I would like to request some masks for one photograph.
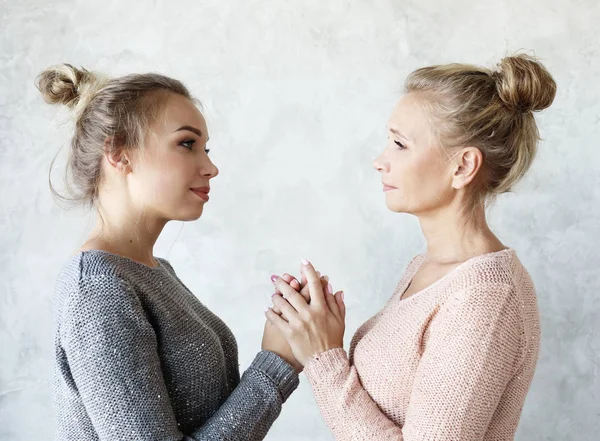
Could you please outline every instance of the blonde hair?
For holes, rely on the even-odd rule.
[[[470,210],[499,194],[510,191],[514,184],[520,180],[529,168],[535,156],[540,138],[533,112],[548,108],[555,98],[556,84],[548,70],[534,57],[523,54],[502,58],[496,70],[465,64],[452,64],[432,66],[419,69],[411,73],[405,83],[405,92],[419,94],[431,120],[432,125],[441,144],[446,149],[471,146],[479,148],[483,157],[483,165],[471,192]]]
[[[47,68],[37,77],[36,84],[47,104],[63,104],[73,111],[76,127],[71,141],[65,181],[70,196],[66,197],[56,191],[50,179],[50,187],[54,196],[63,202],[85,203],[92,206],[97,202],[98,190],[101,180],[101,161],[104,154],[119,152],[129,149],[139,148],[143,143],[152,118],[156,116],[168,93],[179,94],[195,102],[188,90],[180,81],[158,74],[134,74],[111,79],[83,68],[77,69],[68,63]]]

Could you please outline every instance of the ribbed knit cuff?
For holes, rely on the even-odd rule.
[[[335,348],[316,355],[305,365],[304,372],[311,384],[314,385],[320,381],[334,377],[349,367],[349,361],[346,351],[342,348]]]
[[[285,402],[291,394],[299,385],[299,378],[293,367],[277,354],[270,351],[260,351],[257,355],[249,368],[260,371],[269,377],[274,383],[278,389],[282,397],[282,401]]]

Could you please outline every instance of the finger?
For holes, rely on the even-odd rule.
[[[307,300],[307,301],[310,300],[310,294],[309,287],[307,283],[305,283],[300,292]],[[322,289],[323,289],[325,293],[327,286],[329,278],[327,276],[323,276],[320,280],[321,280]]]
[[[289,302],[295,310],[301,313],[307,312],[308,308],[308,305],[304,297],[286,283],[283,279],[279,278],[274,282],[278,289],[282,294],[283,298]]]
[[[306,283],[305,286],[303,286],[301,290],[295,289],[304,297],[308,304],[310,304],[310,292],[309,287]],[[321,279],[321,283],[323,291],[325,292],[327,288],[329,278],[327,277],[329,276],[323,276]]]
[[[289,332],[290,325],[277,314],[270,308],[266,308],[265,315],[271,324],[275,326],[281,331],[284,336]]]
[[[334,297],[332,288],[331,284],[328,284],[326,288],[325,296],[326,302],[328,306],[330,311],[339,319],[337,320],[341,319],[340,311],[339,310],[335,297]]]
[[[301,288],[300,284],[296,278],[286,273],[285,272],[282,276],[282,278],[295,290],[300,292]],[[276,287],[276,292],[279,293],[279,291]]]
[[[281,315],[281,311],[277,306],[273,305],[271,307],[272,311],[278,315]],[[281,293],[277,292],[273,293],[275,294],[271,294],[271,298],[273,295],[277,295],[281,296]]]
[[[301,289],[300,283],[298,281],[294,279],[289,283],[292,288],[297,291],[300,291]]]
[[[300,283],[301,281],[301,286],[304,287],[307,285],[307,280],[303,272],[303,266],[301,263],[300,270],[301,278]]]
[[[319,307],[325,305],[325,300],[320,278],[318,277],[316,272],[312,264],[306,260],[303,260],[302,273],[306,277],[309,288],[310,293],[311,303]]]
[[[346,306],[344,300],[344,292],[342,291],[338,291],[334,296],[335,299],[337,303],[340,314],[340,318],[344,321],[345,321],[346,313]]]
[[[289,302],[280,295],[273,295],[272,298],[273,304],[278,307],[281,312],[281,317],[288,322],[299,321],[299,317],[298,312]]]
[[[292,276],[287,273],[285,273],[280,277],[282,278],[289,284],[291,284],[295,282],[295,284],[299,284],[299,283],[296,278]],[[279,276],[273,275],[272,275],[271,278],[272,282],[273,281]]]
[[[327,276],[327,278],[323,277],[321,277],[320,282],[321,280],[321,284],[324,294],[326,294],[328,293],[327,288],[328,290],[329,281]]]
[[[299,286],[299,283],[296,278],[295,278],[287,273],[283,273],[282,278],[287,281],[285,282],[291,283],[291,287]],[[279,315],[282,313],[279,309],[279,308],[274,305],[272,308],[275,313]],[[275,290],[275,294],[280,294],[280,291],[279,291],[276,286]],[[273,275],[272,277],[271,275],[271,280],[273,280],[277,278],[277,276]]]
[[[308,286],[305,281],[304,284],[299,292],[305,299],[309,304],[310,302],[310,293],[309,286]]]

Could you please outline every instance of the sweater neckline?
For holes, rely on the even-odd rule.
[[[133,264],[151,271],[158,271],[164,268],[160,258],[153,256],[157,263],[157,266],[150,266],[146,264],[122,255],[113,253],[108,251],[97,249],[91,249],[87,250],[80,251],[75,255],[94,254],[102,254],[110,256]]]
[[[399,304],[403,304],[411,301],[414,297],[419,297],[424,293],[429,291],[455,275],[461,271],[479,261],[492,258],[497,258],[506,255],[510,256],[515,254],[515,250],[509,247],[502,250],[486,253],[471,257],[446,274],[429,285],[411,295],[411,296],[405,299],[401,298],[408,287],[412,282],[412,280],[424,261],[426,256],[425,254],[419,254],[415,259],[416,262],[412,265],[414,269],[405,275],[401,288],[398,292],[400,297],[398,301]]]

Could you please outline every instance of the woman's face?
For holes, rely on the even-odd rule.
[[[421,215],[430,213],[451,203],[453,195],[451,162],[437,141],[424,109],[419,101],[419,97],[410,93],[401,98],[394,109],[388,123],[388,144],[382,153],[374,162],[374,167],[380,171],[385,194],[386,205],[392,211]]]
[[[144,147],[133,151],[132,163],[132,171],[129,175],[129,186],[134,203],[142,205],[145,214],[151,214],[166,221],[173,220],[194,220],[199,218],[208,199],[210,180],[216,176],[219,171],[209,158],[206,146],[209,137],[204,117],[195,105],[185,97],[175,94],[169,94],[156,121],[151,128]]]

